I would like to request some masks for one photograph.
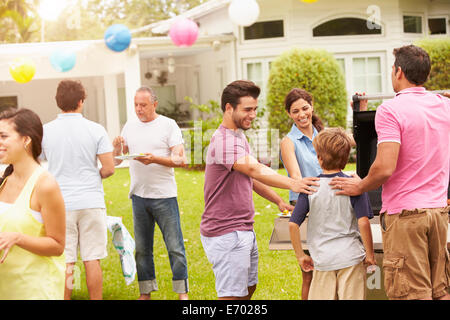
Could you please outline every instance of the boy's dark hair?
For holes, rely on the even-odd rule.
[[[417,85],[421,85],[425,83],[429,75],[431,69],[431,65],[430,58],[427,52],[423,49],[419,47],[412,45],[408,45],[392,50],[395,57],[395,61],[394,64],[396,73],[399,66],[405,75],[406,79],[411,83]]]
[[[326,170],[341,170],[345,168],[348,160],[351,147],[351,139],[342,128],[329,128],[322,131],[314,138],[313,143],[318,158],[322,159],[321,167]]]
[[[313,103],[313,98],[311,94],[305,90],[297,88],[294,88],[289,92],[285,98],[285,110],[289,113],[290,113],[290,109],[293,103],[300,99],[307,101],[312,107]],[[324,128],[324,126],[320,118],[316,115],[315,115],[313,111],[312,119],[312,123],[318,132],[322,131]]]
[[[243,80],[237,80],[227,85],[223,91],[221,99],[221,108],[224,113],[226,109],[226,104],[228,103],[235,109],[240,102],[241,97],[251,96],[252,98],[257,99],[260,93],[260,88],[251,81]]]
[[[84,102],[86,98],[86,92],[83,86],[80,81],[68,80],[62,80],[58,85],[56,95],[55,97],[58,107],[65,112],[75,111],[78,107],[78,103],[80,100]]]

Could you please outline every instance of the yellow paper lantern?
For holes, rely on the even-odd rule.
[[[21,83],[26,83],[30,81],[31,81],[35,74],[36,70],[35,64],[31,59],[23,57],[19,57],[15,59],[14,59],[12,63],[10,63],[9,71],[12,77],[16,82]]]
[[[318,0],[299,0],[302,2],[309,3],[313,3],[317,1]]]

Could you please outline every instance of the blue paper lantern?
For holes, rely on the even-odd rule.
[[[128,28],[121,24],[116,24],[109,27],[106,31],[104,37],[105,42],[108,48],[116,52],[120,52],[128,48],[130,44],[131,40],[131,34]]]
[[[76,60],[76,56],[75,52],[72,51],[67,49],[57,49],[51,54],[50,59],[51,64],[54,69],[60,72],[66,72],[71,70],[75,66]]]

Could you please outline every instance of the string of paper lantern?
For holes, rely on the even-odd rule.
[[[115,52],[121,52],[125,50],[130,46],[131,40],[131,34],[127,27],[123,25],[112,25],[105,31],[104,39],[106,47]],[[32,80],[36,72],[36,64],[33,58],[23,56],[16,58],[11,62],[7,64],[9,68],[9,72],[13,80],[19,83],[26,83]],[[60,46],[48,55],[46,59],[50,61],[51,66],[58,72],[68,72],[74,68],[77,60],[77,55],[75,49]]]
[[[173,43],[179,47],[190,47],[195,43],[198,37],[199,31],[197,23],[187,18],[179,17],[172,25],[169,31],[169,35]],[[230,19],[236,24],[242,26],[251,26],[258,18],[260,10],[256,0],[233,0],[228,9]],[[130,45],[132,37],[130,30],[124,25],[120,24],[116,24],[109,27],[104,34],[104,40],[107,48],[115,52],[121,52],[127,49]],[[31,80],[34,76],[36,69],[34,62],[29,58],[17,58],[10,65],[10,73],[14,80],[20,83],[25,83]],[[67,72],[73,69],[76,63],[76,53],[68,49],[60,48],[52,53],[49,58],[51,64],[54,69],[60,72]],[[301,0],[305,2],[313,2],[316,0]]]

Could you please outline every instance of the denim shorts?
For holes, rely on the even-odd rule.
[[[201,236],[202,244],[208,259],[213,266],[213,270],[215,277],[216,290],[218,297],[243,297],[248,295],[248,288],[257,284],[258,280],[258,251],[256,239],[254,231],[234,231],[223,235],[215,237],[209,237]]]

